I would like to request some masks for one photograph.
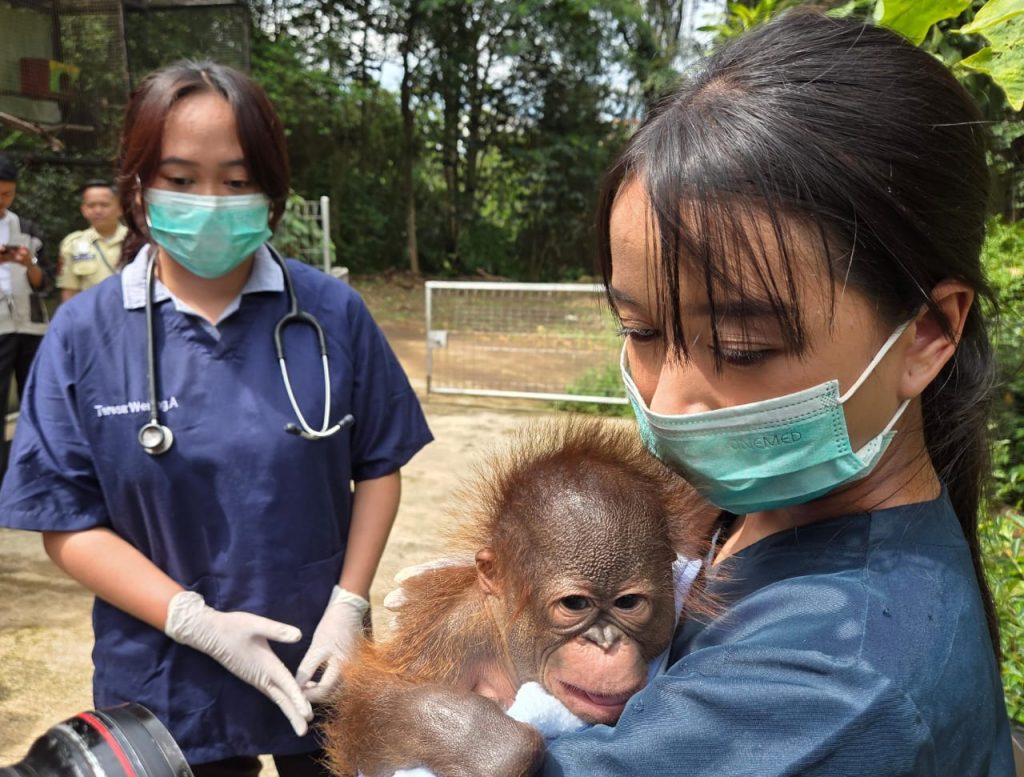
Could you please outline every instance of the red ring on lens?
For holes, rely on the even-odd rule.
[[[95,729],[113,750],[115,756],[123,768],[126,777],[137,777],[137,776],[129,760],[119,744],[114,738],[104,724],[92,715],[87,712],[82,712],[76,716],[83,720]]]

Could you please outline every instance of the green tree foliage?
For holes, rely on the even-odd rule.
[[[293,189],[312,200],[325,193],[331,200],[331,217],[337,262],[363,271],[400,265],[403,247],[400,187],[394,170],[400,153],[398,107],[392,95],[373,82],[364,85],[356,80],[340,81],[326,69],[306,67],[307,50],[297,38],[279,35],[276,41],[257,29],[253,42],[253,76],[263,84],[284,122],[293,174]]]
[[[719,45],[728,40],[734,38],[755,27],[766,22],[786,9],[802,4],[805,0],[758,0],[749,3],[737,2],[727,2],[726,11],[721,21],[716,24],[706,25],[700,29],[705,32],[712,32],[716,36],[715,45]]]
[[[247,53],[248,34],[248,21],[242,9],[228,6],[127,9],[124,16],[125,36],[129,66],[136,81],[151,71],[180,59],[211,59],[230,66],[245,69],[250,65]]]
[[[271,93],[286,122],[297,190],[306,196],[331,195],[334,237],[341,260],[358,272],[397,266],[432,273],[542,279],[572,278],[591,271],[594,244],[590,225],[598,179],[637,115],[674,79],[681,60],[698,48],[683,28],[689,3],[665,0],[261,0],[254,3],[253,71]],[[979,51],[996,46],[993,24],[1006,24],[1004,17],[974,19],[984,0],[940,0],[924,3],[902,0],[826,1],[834,13],[873,16],[913,37],[949,63],[966,62],[959,71],[992,122],[995,209],[1014,219],[1024,196],[1024,176],[1020,176],[1024,126],[993,80],[966,66]],[[806,0],[746,0],[727,4],[721,23],[707,27],[722,41]]]
[[[356,272],[405,265],[433,273],[497,275],[533,279],[575,277],[591,271],[593,251],[592,216],[598,178],[626,133],[616,111],[644,93],[628,75],[637,73],[630,35],[643,27],[651,41],[678,36],[679,26],[668,17],[649,24],[640,5],[622,0],[395,0],[371,4],[266,0],[254,4],[253,72],[270,92],[286,123],[297,191],[308,197],[330,194],[338,257]],[[655,81],[652,71],[666,72],[664,57],[643,72]]]
[[[925,3],[902,0],[877,0],[874,15],[878,24],[900,32],[917,45],[922,43],[933,25],[943,20],[957,16],[970,6],[972,0],[931,0]]]
[[[995,322],[994,341],[1000,367],[1000,383],[996,398],[994,418],[996,476],[994,497],[999,502],[1024,514],[1024,425],[1020,422],[1024,414],[1024,264],[1024,221],[1009,223],[996,219],[990,222],[983,254],[983,261],[991,282],[998,291],[999,311],[987,311],[987,319]]]
[[[72,124],[93,128],[85,132],[78,131],[69,139],[76,152],[97,154],[113,158],[121,122],[127,86],[127,73],[122,64],[124,56],[124,43],[118,34],[118,17],[107,14],[68,14],[60,17],[59,26],[62,60],[79,67],[79,73],[73,84],[72,97],[65,107],[65,120]]]
[[[860,15],[894,29],[920,45],[951,67],[982,109],[989,135],[989,161],[994,183],[991,209],[1011,221],[1018,220],[1024,207],[1024,122],[1021,110],[1024,99],[1024,0],[852,0],[833,6],[830,13],[837,16]],[[761,0],[757,6],[765,6],[762,21],[775,13],[768,7],[781,0]],[[808,0],[782,1],[788,6],[803,4]]]
[[[287,200],[285,211],[274,232],[272,240],[274,247],[284,256],[301,260],[320,267],[323,260],[323,234],[319,223],[304,211],[307,204],[297,193],[291,192]],[[329,246],[330,253],[333,258],[337,250],[332,241]]]
[[[985,37],[989,44],[974,54],[962,60],[960,64],[990,76],[1004,91],[1011,106],[1018,112],[1024,107],[1024,0],[991,0],[977,10],[973,20],[959,30],[960,34],[976,34]]]
[[[979,524],[982,553],[986,560],[986,573],[996,604],[996,609],[1000,622],[1000,640],[1003,657],[1002,676],[1008,715],[1020,724],[1024,724],[1024,619],[1021,615],[1020,602],[1024,601],[1024,517],[1020,512],[996,508]]]
[[[986,569],[1000,621],[1003,658],[1002,673],[1008,710],[1012,718],[1024,724],[1024,568],[1024,425],[1024,268],[1020,257],[1024,256],[1024,221],[1009,223],[995,219],[989,224],[983,254],[984,266],[998,294],[999,310],[986,310],[986,318],[993,323],[993,339],[1000,371],[993,416],[994,462],[995,468],[988,514],[981,524],[981,537],[986,560]]]

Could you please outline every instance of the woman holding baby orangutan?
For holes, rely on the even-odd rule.
[[[721,511],[707,570],[707,589],[720,606],[717,616],[691,618],[675,635],[667,669],[631,699],[614,727],[599,725],[548,743],[544,775],[758,775],[955,775],[959,777],[1012,777],[1014,764],[997,662],[998,632],[978,550],[977,515],[988,471],[987,407],[995,369],[979,300],[991,295],[979,263],[989,184],[980,114],[964,90],[935,58],[884,28],[799,11],[746,34],[715,54],[644,120],[607,176],[598,212],[601,258],[609,299],[622,326],[622,377],[646,447],[688,480]],[[489,746],[486,729],[461,713],[483,753]],[[459,703],[444,711],[458,732]]]

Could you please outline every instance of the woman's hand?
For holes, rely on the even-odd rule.
[[[267,641],[296,642],[302,637],[298,628],[246,612],[223,613],[207,606],[199,593],[185,590],[126,540],[103,526],[86,530],[69,532],[44,532],[43,539],[47,553],[60,568],[108,603],[162,631],[176,641],[209,655],[238,677],[263,692],[281,708],[299,736],[305,734],[313,710],[289,671],[271,650]]]
[[[305,696],[311,702],[318,703],[326,700],[338,682],[342,665],[352,653],[354,646],[363,630],[364,619],[370,605],[367,600],[336,585],[314,634],[309,649],[299,665],[295,680]],[[322,665],[324,669],[319,680],[313,682],[312,677]]]
[[[269,641],[293,643],[301,639],[301,631],[296,627],[246,612],[221,612],[206,605],[201,595],[192,591],[181,591],[172,598],[168,607],[165,632],[171,639],[209,655],[231,672],[269,697],[284,713],[298,736],[304,735],[313,716],[311,705],[286,667],[270,648]]]

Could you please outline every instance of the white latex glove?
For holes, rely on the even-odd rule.
[[[364,617],[370,605],[366,599],[336,585],[332,591],[328,604],[314,633],[309,649],[299,665],[295,679],[308,701],[317,703],[325,701],[338,682],[342,665],[350,653],[363,628]],[[320,666],[325,666],[319,681],[313,681],[312,677]]]
[[[206,605],[201,595],[192,591],[181,591],[170,599],[164,631],[171,639],[207,654],[239,678],[261,691],[280,707],[298,736],[304,735],[313,716],[312,707],[287,668],[271,649],[268,640],[293,644],[301,639],[301,631],[296,627],[247,612],[221,612]]]

